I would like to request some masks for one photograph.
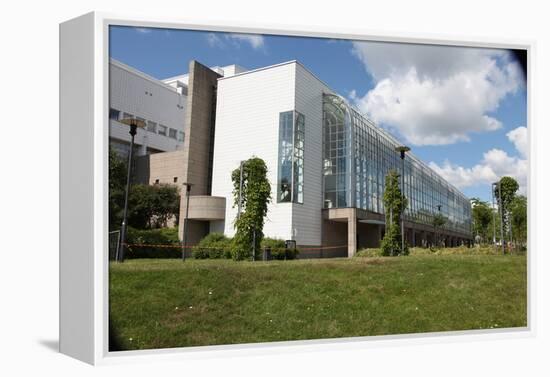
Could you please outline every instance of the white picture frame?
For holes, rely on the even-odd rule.
[[[108,69],[109,25],[116,25],[288,35],[453,45],[527,50],[528,129],[530,143],[529,154],[533,155],[533,139],[531,85],[532,81],[534,42],[486,39],[480,38],[473,40],[444,36],[438,37],[409,33],[405,34],[377,32],[367,34],[360,30],[324,30],[310,27],[246,26],[229,23],[216,23],[153,17],[149,18],[93,12],[60,24],[60,352],[91,364],[105,364],[148,359],[177,359],[292,352],[311,350],[343,350],[355,347],[376,347],[381,344],[402,343],[450,342],[521,337],[532,337],[535,333],[533,282],[535,252],[529,247],[528,259],[528,326],[524,328],[462,331],[443,333],[396,335],[271,343],[178,348],[157,350],[108,352],[108,204],[107,168],[108,158]],[[529,174],[529,219],[532,218],[532,203],[536,200],[533,190],[533,175]],[[528,239],[531,245],[532,232],[530,226]],[[529,172],[533,164],[529,158]]]

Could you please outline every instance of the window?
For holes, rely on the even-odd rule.
[[[298,203],[303,203],[303,192],[304,170],[304,147],[305,125],[304,115],[303,115],[295,111],[294,136],[294,148],[293,173],[294,171],[293,181],[294,185],[293,190],[293,202]]]
[[[330,208],[347,207],[351,205],[357,205],[357,201],[352,202],[351,190],[357,190],[357,183],[361,184],[360,180],[354,183],[350,178],[353,171],[357,176],[357,171],[354,170],[351,152],[353,146],[349,134],[350,126],[349,112],[345,103],[338,97],[331,95],[325,95],[323,101],[323,163],[327,168],[324,172],[324,204],[325,208]],[[357,162],[355,166],[360,166]]]
[[[169,131],[169,137],[175,139],[177,138],[177,130],[172,128],[170,128]]]
[[[120,111],[110,107],[109,118],[113,120],[118,120],[120,116]]]
[[[148,121],[147,124],[147,131],[154,133],[156,133],[157,127],[157,123],[150,121]]]
[[[155,185],[158,184],[159,184],[159,179],[155,179]]]
[[[158,130],[158,134],[161,135],[166,136],[167,134],[167,127],[163,125],[160,125],[159,123]]]
[[[178,177],[174,177],[173,180],[174,183],[177,183],[178,179]]]
[[[184,142],[185,135],[184,132],[180,131],[178,131],[178,141],[183,142]]]
[[[304,146],[305,124],[304,116],[298,112],[292,111],[280,113],[279,122],[278,182],[277,197],[277,202],[283,203],[286,202],[303,203],[303,187],[304,165]]]

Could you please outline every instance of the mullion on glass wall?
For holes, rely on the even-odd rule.
[[[385,187],[385,177],[392,168],[402,175],[400,155],[393,150],[398,144],[351,107],[347,107],[338,97],[327,95],[324,99],[324,130],[324,191],[326,208],[352,206],[383,214],[383,194]],[[441,204],[441,214],[448,218],[444,228],[469,232],[471,210],[468,199],[443,180],[434,172],[411,155],[407,155],[405,163],[403,194],[409,199],[405,214],[406,218],[428,225],[432,223],[433,217],[438,213],[437,206]],[[349,131],[348,127],[352,128],[351,138],[345,138],[345,131]],[[354,196],[356,198],[351,202],[346,201]],[[349,178],[350,173],[354,175],[354,180]]]
[[[294,111],[280,112],[279,123],[278,179],[277,190],[277,202],[283,203],[288,202],[303,203],[303,191],[304,163],[303,158],[304,154],[305,122],[303,115]]]
[[[304,170],[304,153],[305,125],[304,116],[296,111],[294,119],[295,120],[293,138],[294,138],[293,151],[293,202],[298,203],[303,203],[303,192]]]

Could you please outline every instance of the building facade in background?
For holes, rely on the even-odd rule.
[[[157,82],[166,92],[166,102],[159,106],[171,107],[184,101],[179,110],[149,118],[136,107],[119,105],[113,100],[111,107],[157,123],[161,121],[166,126],[184,134],[183,142],[160,150],[150,142],[160,134],[149,135],[140,145],[142,152],[136,163],[136,180],[145,183],[192,183],[189,210],[189,245],[194,244],[210,232],[222,232],[231,237],[235,231],[233,226],[237,211],[233,206],[233,187],[231,173],[242,161],[255,156],[263,159],[267,164],[273,199],[269,205],[264,230],[266,236],[292,240],[307,250],[301,257],[354,255],[357,249],[363,247],[378,247],[384,232],[385,221],[383,199],[385,176],[390,169],[396,169],[401,175],[401,159],[395,149],[400,143],[358,111],[297,61],[292,61],[249,71],[237,66],[208,68],[192,60],[188,74]],[[450,246],[471,242],[471,209],[470,200],[411,153],[405,156],[405,194],[410,201],[405,216],[406,240],[411,245],[426,246],[435,243],[436,236]],[[433,217],[438,214],[445,216],[448,220],[441,229],[433,229]],[[186,200],[182,194],[179,219],[184,219]],[[111,143],[120,141],[118,134],[112,134]],[[184,221],[180,221],[180,236],[184,231]],[[124,98],[129,103],[138,98]],[[117,95],[129,96],[124,90]],[[174,118],[167,119],[167,114],[173,114]]]
[[[135,149],[136,155],[142,155],[177,150],[182,148],[184,139],[183,123],[187,101],[186,93],[183,87],[177,87],[177,82],[170,85],[147,75],[111,58],[109,66],[109,86],[110,106],[109,117],[110,147],[123,156],[127,156],[130,145],[130,138],[128,127],[118,121],[127,118],[138,118],[146,123],[146,129],[138,129],[135,139]]]

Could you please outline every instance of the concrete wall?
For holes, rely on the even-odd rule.
[[[185,153],[180,149],[179,151],[152,154],[144,156],[139,156],[135,159],[134,174],[134,182],[138,183],[151,185],[156,183],[169,184],[174,184],[178,186],[181,192],[183,192],[182,186],[184,174],[183,166],[184,168]]]
[[[328,248],[327,249],[319,252],[317,257],[344,257],[348,255],[348,226],[347,221],[338,221],[322,220],[322,245]]]
[[[185,136],[182,170],[182,183],[192,183],[190,195],[210,195],[212,159],[213,149],[212,137],[214,136],[217,83],[219,75],[205,66],[195,61],[190,61],[189,68],[188,102],[185,120]],[[209,232],[209,223],[205,221],[189,220],[188,242],[189,246],[195,244]],[[179,234],[182,239],[185,231],[185,193],[183,187],[181,197]]]
[[[218,74],[206,67],[195,61],[191,61],[189,67],[188,108],[185,118],[185,130],[186,138],[184,144],[184,149],[185,163],[183,180],[193,184],[191,195],[206,195],[210,194],[209,190],[210,182],[210,176],[209,172],[210,168],[211,148],[211,140],[215,119],[215,113],[216,93]]]

